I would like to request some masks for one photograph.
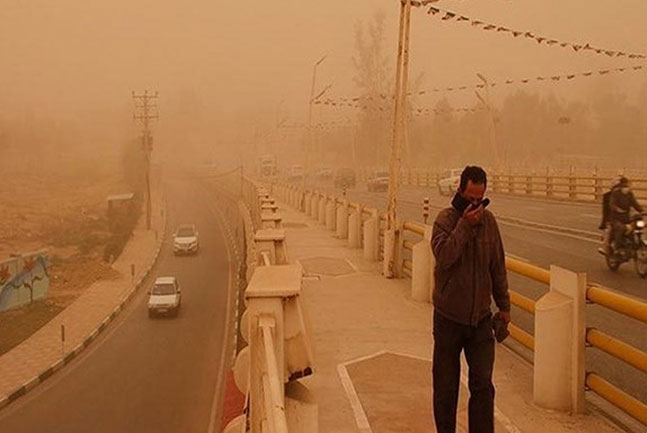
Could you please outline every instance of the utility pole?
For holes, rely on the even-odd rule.
[[[391,153],[389,167],[388,205],[387,212],[387,230],[385,236],[385,256],[383,272],[386,277],[397,276],[398,271],[395,267],[397,258],[395,248],[397,225],[397,200],[400,178],[402,145],[405,138],[407,100],[409,72],[409,46],[410,36],[411,0],[401,0],[398,51],[395,86],[394,108],[392,130]]]
[[[495,120],[490,98],[490,94],[489,90],[490,86],[488,80],[481,73],[476,73],[477,77],[483,82],[485,90],[485,99],[477,92],[475,92],[477,97],[485,106],[488,112],[490,127],[489,135],[490,143],[494,153],[495,163],[497,170],[500,168],[501,162],[501,156],[499,150],[497,141]],[[505,166],[505,160],[504,163]]]
[[[151,228],[151,214],[152,210],[151,201],[150,173],[151,159],[153,140],[150,129],[150,124],[151,120],[158,120],[159,116],[155,102],[158,97],[158,92],[150,93],[146,89],[143,94],[136,94],[133,90],[132,96],[135,101],[135,112],[133,116],[134,120],[139,121],[142,126],[142,133],[141,140],[146,162],[145,172],[146,190],[146,226],[149,231]]]

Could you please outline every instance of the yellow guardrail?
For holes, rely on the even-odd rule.
[[[647,323],[647,302],[640,301],[611,291],[595,285],[589,285],[587,289],[587,300],[610,309],[621,314],[631,317],[642,322]]]
[[[508,270],[529,278],[542,283],[549,285],[550,283],[550,272],[547,270],[539,267],[510,257],[506,257],[505,262]]]
[[[522,344],[522,345],[531,350],[534,351],[534,337],[530,334],[525,331],[512,323],[509,323],[508,328],[509,328],[510,336]]]
[[[617,358],[642,371],[647,373],[647,353],[615,338],[594,328],[588,328],[586,334],[586,341],[593,346]]]
[[[529,313],[534,314],[535,310],[535,306],[536,302],[533,300],[524,296],[517,292],[509,289],[510,299],[511,303],[516,306]]]
[[[635,418],[643,424],[647,425],[647,405],[621,390],[593,372],[588,372],[586,376],[586,386],[605,399],[623,410]]]

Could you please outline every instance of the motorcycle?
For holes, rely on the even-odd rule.
[[[647,240],[644,235],[645,225],[644,214],[638,214],[634,216],[629,224],[624,225],[624,234],[622,242],[617,246],[615,241],[611,242],[611,250],[610,254],[605,254],[606,262],[609,269],[613,271],[617,271],[620,265],[633,259],[636,272],[642,278],[647,278]],[[620,225],[616,229],[620,229]]]

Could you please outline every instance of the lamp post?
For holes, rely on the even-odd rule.
[[[314,101],[323,95],[330,87],[330,85],[325,88],[320,94],[315,97],[314,92],[315,92],[317,69],[320,64],[327,58],[327,55],[323,55],[314,65],[313,70],[311,90],[309,99],[308,120],[308,138],[305,145],[304,160],[303,182],[302,185],[305,192],[306,179],[309,169],[309,154],[310,150],[313,145],[312,118],[313,105]]]

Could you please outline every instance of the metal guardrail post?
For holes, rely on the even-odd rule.
[[[532,176],[527,176],[526,179],[526,190],[525,190],[527,195],[532,195],[533,192],[532,187]]]
[[[554,195],[554,187],[553,182],[554,184],[554,178],[551,176],[547,174],[546,179],[546,196],[549,197],[553,197]]]

